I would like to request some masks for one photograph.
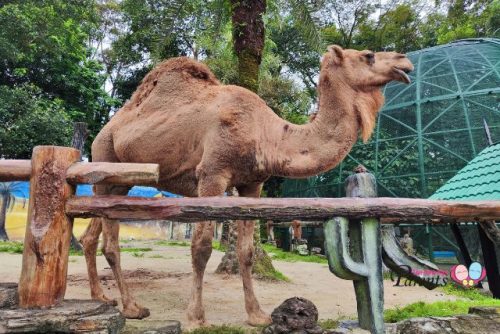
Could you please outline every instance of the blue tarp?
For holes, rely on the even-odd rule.
[[[138,186],[134,186],[129,190],[128,196],[141,197],[153,197],[159,194],[161,192],[153,187]],[[20,186],[15,188],[17,189],[13,192],[15,196],[21,198],[29,198],[29,182],[19,182]],[[87,184],[77,185],[76,196],[93,196],[92,186]],[[164,197],[182,197],[165,191],[164,191],[161,191]]]

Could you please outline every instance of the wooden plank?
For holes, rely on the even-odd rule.
[[[439,219],[447,222],[454,221],[500,220],[500,201],[472,201],[466,202],[395,198],[288,198],[284,199],[274,198],[239,198],[217,197],[193,198],[140,198],[117,196],[94,196],[92,197],[74,197],[68,200],[66,206],[67,214],[74,217],[106,217],[112,219],[130,219],[139,220],[160,219],[186,221],[230,219],[242,219],[246,220],[262,218],[285,221],[290,221],[294,219],[309,220],[323,220],[338,216],[353,218],[382,217],[391,217]]]
[[[31,173],[31,160],[0,160],[0,182],[21,181],[29,181]]]
[[[158,182],[159,176],[159,164],[121,163],[96,162],[88,163],[74,163],[67,171],[66,178],[69,183],[74,184],[101,184],[134,185],[154,185]]]
[[[68,167],[75,162],[80,160],[80,151],[72,148],[49,146],[38,146],[33,149],[30,196],[21,275],[19,285],[19,305],[24,308],[37,307],[47,307],[55,305],[62,301],[66,288],[67,273],[69,250],[73,220],[64,214],[64,203],[74,192],[74,187],[65,182],[65,174]]]

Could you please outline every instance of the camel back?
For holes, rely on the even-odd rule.
[[[159,64],[145,76],[141,83],[133,94],[130,100],[125,104],[124,108],[129,107],[137,107],[148,97],[158,83],[160,77],[169,72],[181,72],[193,79],[202,81],[212,85],[219,85],[219,82],[215,76],[206,65],[186,57],[178,57],[166,60]]]

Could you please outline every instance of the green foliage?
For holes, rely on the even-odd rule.
[[[260,257],[260,261],[255,261],[253,265],[252,270],[253,274],[257,276],[257,278],[264,280],[290,282],[290,279],[282,273],[274,268],[272,264],[272,259],[268,256]]]
[[[417,317],[429,317],[433,316],[440,317],[462,314],[467,314],[470,307],[479,306],[489,306],[500,307],[500,300],[485,295],[474,289],[463,289],[451,284],[449,284],[442,288],[445,293],[462,298],[454,301],[442,301],[431,303],[419,302],[408,305],[402,308],[397,307],[393,309],[389,309],[384,312],[384,317],[386,322],[397,322],[405,319]]]
[[[318,321],[318,324],[322,329],[327,330],[331,330],[337,328],[339,324],[339,320],[329,319],[322,319]]]
[[[165,259],[166,259],[166,257],[162,255],[158,254],[154,254],[154,255],[149,256],[149,258],[160,259],[158,258]]]
[[[6,85],[0,85],[0,122],[2,125],[0,128],[0,156],[12,158],[25,159],[30,157],[33,147],[39,145],[54,145],[67,146],[70,144],[72,132],[72,123],[61,99],[53,99],[46,97],[40,89],[32,85],[24,85],[12,88]]]
[[[477,289],[473,289],[463,288],[451,283],[450,283],[445,286],[441,288],[446,294],[456,296],[462,298],[464,298],[475,301],[489,301],[492,299],[491,296],[485,294],[480,292],[481,291]]]
[[[155,245],[162,246],[175,246],[188,247],[192,245],[188,242],[184,241],[170,241],[163,240],[155,242]]]
[[[212,248],[215,250],[222,252],[226,252],[227,248],[228,247],[223,246],[219,241],[212,241]]]
[[[143,258],[145,254],[146,253],[140,252],[132,252],[131,256],[132,255],[134,257]]]
[[[0,111],[0,118],[4,118],[7,122],[2,123],[0,137],[0,156],[19,158],[29,157],[33,145],[41,143],[59,145],[68,143],[68,135],[71,131],[71,121],[87,121],[93,136],[108,119],[109,108],[114,104],[103,88],[105,77],[101,74],[102,66],[90,58],[90,49],[87,43],[94,28],[94,1],[86,0],[78,2],[29,0],[30,1],[10,1],[0,8],[0,58],[3,60],[0,65],[0,103],[3,107]],[[20,143],[24,136],[26,143],[23,147]]]
[[[255,334],[259,332],[259,329],[246,329],[239,327],[227,325],[224,325],[220,326],[216,326],[204,327],[200,328],[187,332],[187,334]]]
[[[402,308],[397,307],[393,309],[389,309],[384,312],[384,318],[386,322],[392,323],[411,318],[420,317],[443,317],[462,314],[467,314],[470,307],[479,306],[493,306],[500,307],[500,301],[492,298],[489,300],[480,301],[468,300],[442,301],[431,303],[419,302],[413,303]]]
[[[267,244],[261,244],[266,252],[269,253],[273,261],[274,260],[288,262],[304,262],[319,263],[326,264],[329,262],[326,258],[315,255],[303,256],[296,253],[288,252],[283,251],[283,250],[271,245]]]
[[[148,252],[153,250],[153,249],[148,247],[144,248],[126,247],[122,248],[120,248],[120,250],[123,254],[123,252],[128,253],[133,253]]]
[[[23,245],[21,242],[7,241],[0,241],[0,253],[20,254],[24,253],[23,252]]]

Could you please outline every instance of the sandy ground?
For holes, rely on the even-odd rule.
[[[157,246],[153,241],[122,244],[122,246],[151,247],[153,251],[145,252],[143,257],[135,257],[129,253],[122,253],[122,265],[133,293],[141,304],[151,309],[151,317],[142,321],[128,321],[127,324],[143,327],[149,321],[157,321],[175,319],[185,323],[185,312],[188,302],[191,278],[190,248],[175,246]],[[294,296],[300,296],[310,300],[318,307],[320,319],[344,317],[352,317],[356,315],[356,303],[352,282],[339,279],[329,272],[327,265],[312,263],[291,263],[274,261],[275,267],[291,279],[291,283],[276,283],[261,281],[255,282],[257,296],[264,310],[270,312],[284,300]],[[243,301],[243,294],[239,277],[223,277],[213,273],[224,254],[215,250],[208,264],[205,277],[204,294],[207,320],[212,324],[227,324],[244,325],[246,317]],[[420,287],[394,287],[390,281],[385,281],[385,307],[390,308],[420,301],[428,302],[454,299],[438,290],[430,291]],[[71,256],[69,266],[69,279],[66,298],[88,299],[90,297],[84,257]],[[21,255],[0,253],[0,282],[18,282],[21,266]],[[105,290],[110,297],[119,298],[119,293],[103,255],[98,257],[98,267]]]

